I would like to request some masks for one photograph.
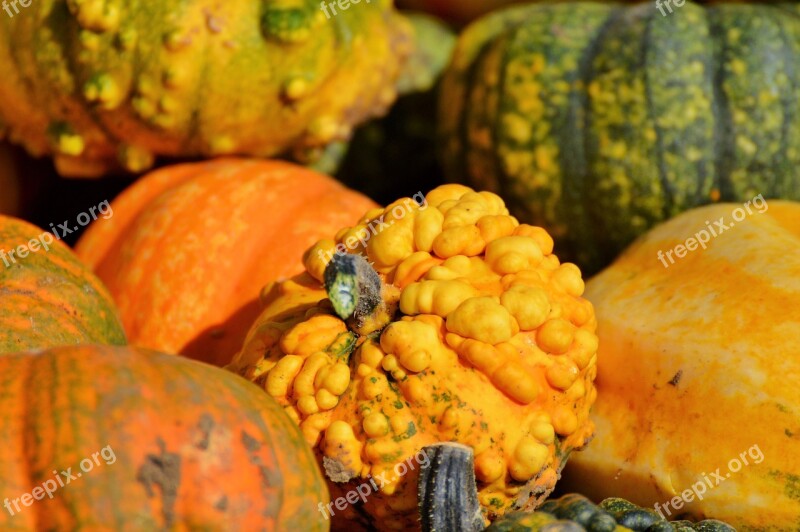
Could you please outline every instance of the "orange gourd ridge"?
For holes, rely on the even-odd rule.
[[[117,311],[108,292],[97,277],[77,259],[71,251],[49,233],[22,220],[0,215],[0,354],[48,348],[66,344],[92,343],[124,345],[125,337]],[[20,246],[24,256],[19,256]]]
[[[430,192],[420,203],[408,198],[368,211],[356,226],[342,228],[333,239],[321,240],[305,254],[306,273],[265,288],[265,307],[229,368],[257,383],[280,402],[301,428],[308,443],[315,447],[326,470],[334,498],[375,477],[383,482],[364,504],[334,510],[335,527],[351,519],[380,529],[418,528],[416,483],[420,467],[412,467],[419,450],[438,442],[459,442],[474,449],[480,502],[489,518],[514,508],[534,508],[550,493],[571,450],[583,447],[594,432],[588,413],[595,398],[596,349],[595,320],[591,304],[581,297],[584,286],[578,267],[561,263],[552,253],[553,241],[544,229],[517,223],[498,196],[457,185],[445,185]]]
[[[0,510],[0,530],[197,530],[327,530],[327,524],[315,508],[319,502],[327,502],[328,492],[312,455],[296,427],[275,402],[246,381],[220,369],[188,359],[128,347],[72,346],[31,353],[18,353],[0,357],[0,430],[5,437],[0,457],[0,491],[12,508]],[[58,477],[63,485],[47,484],[53,493],[15,511],[13,500]]]
[[[168,166],[144,176],[112,202],[114,217],[93,223],[76,246],[76,253],[107,285],[118,306],[131,343],[164,352],[178,353],[217,365],[227,364],[241,345],[247,330],[259,313],[258,295],[264,284],[302,272],[302,252],[321,237],[354,220],[375,203],[330,178],[290,163],[229,158],[199,163]]]
[[[615,263],[587,283],[586,296],[595,306],[601,343],[599,349],[598,398],[593,415],[598,435],[585,452],[576,455],[565,472],[566,489],[578,489],[595,500],[617,495],[654,510],[656,503],[664,516],[683,514],[697,519],[709,517],[726,521],[739,530],[797,530],[800,526],[800,392],[797,385],[800,367],[800,203],[774,200],[762,203],[748,215],[742,204],[722,204],[692,210],[655,228],[626,251]],[[728,228],[720,233],[719,220]],[[697,244],[698,234],[705,248]]]

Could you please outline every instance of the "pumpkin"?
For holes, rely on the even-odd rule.
[[[492,516],[513,508],[534,508],[552,489],[571,450],[585,446],[594,431],[587,414],[593,401],[597,342],[592,306],[581,296],[584,287],[578,267],[561,263],[552,253],[553,241],[544,229],[517,223],[498,196],[457,185],[445,185],[419,197],[399,199],[385,208],[369,210],[359,223],[315,244],[305,255],[306,273],[265,288],[265,307],[229,368],[260,385],[283,405],[318,453],[325,468],[334,499],[374,478],[381,483],[363,504],[333,510],[334,526],[351,527],[348,520],[383,529],[418,528],[416,485],[423,446],[450,440],[472,447],[476,454],[474,473],[480,483],[480,503]]]
[[[11,140],[24,146],[33,156],[53,155],[58,169],[65,176],[98,176],[118,167],[137,173],[150,168],[155,156],[202,157],[230,154],[269,156],[291,151],[299,159],[312,159],[330,142],[347,139],[353,126],[385,111],[396,97],[394,83],[412,46],[408,23],[393,8],[389,0],[359,2],[328,16],[318,2],[236,0],[220,3],[199,0],[177,3],[159,1],[109,2],[58,0],[34,3],[0,25],[0,63],[6,67],[0,85],[0,123],[5,122]]]
[[[496,192],[508,200],[510,210],[521,220],[547,227],[561,247],[555,251],[592,273],[608,263],[636,237],[664,220],[693,207],[718,201],[744,201],[760,193],[769,198],[800,199],[800,129],[796,127],[800,104],[793,88],[800,27],[797,7],[756,4],[720,4],[705,8],[688,2],[673,15],[663,16],[652,1],[626,7],[614,4],[570,2],[526,5],[495,12],[470,26],[460,37],[452,64],[444,76],[440,96],[442,151],[447,177]]]
[[[5,507],[0,513],[1,530],[101,530],[124,529],[149,530],[326,530],[328,526],[316,508],[327,501],[328,492],[313,457],[295,426],[276,403],[249,383],[225,371],[187,359],[134,348],[94,346],[71,346],[31,353],[18,353],[0,357],[0,426],[3,439],[0,485]]]
[[[612,265],[588,283],[586,295],[595,305],[598,323],[600,369],[597,380],[599,398],[592,417],[597,424],[597,437],[585,453],[579,453],[566,472],[567,487],[597,499],[617,495],[650,508],[659,508],[668,519],[680,513],[699,519],[711,516],[728,522],[739,530],[794,530],[800,527],[800,499],[797,492],[800,475],[800,396],[796,377],[800,371],[800,317],[798,273],[800,268],[800,203],[758,200],[744,204],[722,204],[689,211],[649,232]]]
[[[119,317],[108,292],[97,277],[76,258],[71,251],[50,233],[19,219],[0,215],[0,354],[49,348],[61,345],[89,343],[125,345],[125,337]]]
[[[246,332],[259,313],[258,297],[262,285],[303,271],[302,252],[322,236],[347,223],[351,223],[374,203],[327,177],[286,162],[222,159],[215,161],[169,166],[143,177],[112,202],[114,217],[93,222],[75,248],[78,255],[106,283],[118,306],[131,343],[151,349],[180,354],[218,365],[227,364],[243,342]]]

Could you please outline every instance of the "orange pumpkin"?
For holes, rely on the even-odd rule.
[[[0,454],[0,497],[5,508],[0,509],[0,530],[327,530],[327,524],[317,507],[329,499],[324,481],[298,429],[277,404],[256,387],[223,370],[182,358],[131,348],[82,346],[64,347],[36,353],[18,353],[0,357],[0,433],[3,439]]]
[[[95,343],[123,345],[126,341],[121,322],[110,296],[102,284],[70,251],[50,233],[16,218],[0,215],[0,354],[47,348],[68,344]]]
[[[163,168],[140,179],[112,203],[113,217],[93,223],[76,246],[76,252],[108,286],[117,303],[131,344],[158,350],[178,353],[218,365],[226,365],[241,345],[247,330],[259,314],[258,295],[262,285],[303,271],[302,252],[319,239],[344,225],[357,221],[363,211],[375,206],[370,200],[327,177],[290,163],[231,158]]]

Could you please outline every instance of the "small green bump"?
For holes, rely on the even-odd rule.
[[[288,80],[284,83],[283,90],[283,94],[286,99],[293,101],[299,100],[308,94],[310,87],[308,80],[302,77],[296,77]]]
[[[83,47],[88,50],[95,51],[99,49],[101,44],[101,40],[99,35],[93,32],[86,30],[81,30],[79,34],[79,39]]]
[[[133,28],[126,28],[119,33],[118,38],[118,44],[121,49],[125,51],[129,51],[134,48],[138,39],[138,35],[137,31]]]
[[[146,120],[151,119],[155,115],[156,111],[156,107],[151,99],[144,97],[135,97],[132,102],[132,106],[135,112],[142,118]]]
[[[48,133],[53,149],[60,154],[71,156],[79,156],[84,152],[85,144],[83,137],[75,132],[70,125],[64,122],[55,122],[49,126]]]
[[[319,18],[315,17],[316,9],[310,11],[305,8],[276,5],[271,5],[265,8],[261,21],[261,26],[265,37],[284,43],[297,44],[307,41],[311,37],[313,28],[319,25]]]
[[[145,149],[131,145],[124,144],[120,146],[118,153],[118,159],[123,167],[128,171],[134,173],[140,173],[152,167],[154,163],[154,157],[153,153]]]
[[[109,32],[114,31],[119,27],[120,17],[120,11],[117,5],[103,0],[67,0],[69,10],[75,17],[82,28],[96,32]]]
[[[122,92],[117,84],[109,74],[103,73],[99,73],[91,77],[84,86],[83,93],[85,98],[88,102],[97,104],[102,108],[108,110],[116,108],[122,102]]]

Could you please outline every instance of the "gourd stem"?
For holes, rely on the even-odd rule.
[[[427,446],[422,450],[428,458],[428,465],[421,468],[418,484],[418,501],[421,523],[422,532],[440,532],[451,531],[476,532],[484,530],[485,524],[479,501],[474,471],[474,456],[472,448],[458,443],[448,442]]]
[[[359,321],[370,315],[381,302],[382,282],[377,273],[362,255],[335,253],[324,272],[325,288],[336,314],[344,320],[351,318]]]

